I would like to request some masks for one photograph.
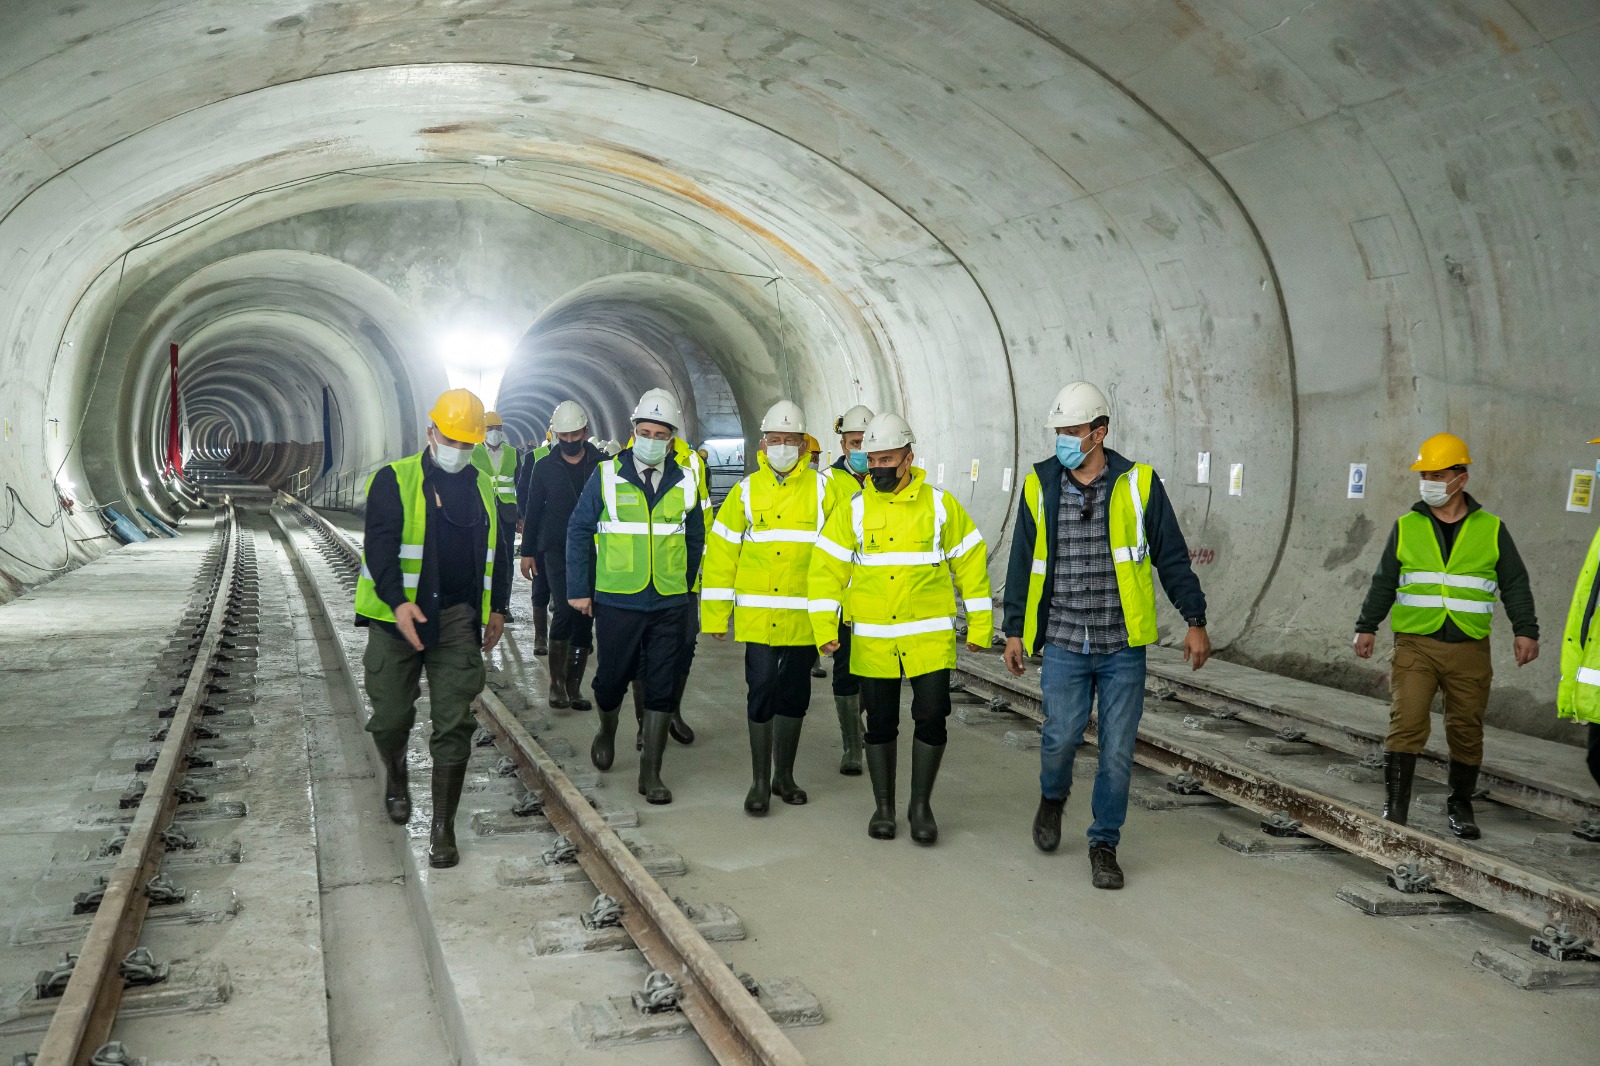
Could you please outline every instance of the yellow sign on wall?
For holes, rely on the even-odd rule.
[[[1592,513],[1594,488],[1596,475],[1594,471],[1583,469],[1572,469],[1569,482],[1569,490],[1566,507],[1567,512]]]

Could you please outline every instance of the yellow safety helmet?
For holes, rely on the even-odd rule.
[[[1600,444],[1600,438],[1595,438],[1587,442],[1592,445]]]
[[[434,425],[446,436],[461,443],[477,444],[484,441],[486,433],[486,418],[482,401],[471,391],[464,389],[451,389],[440,395],[429,416]]]
[[[501,418],[496,411],[486,411],[484,415],[484,423],[486,428],[503,427],[503,423]]]
[[[1422,472],[1442,470],[1458,466],[1466,466],[1472,463],[1467,445],[1461,438],[1447,432],[1433,435],[1422,444],[1416,460],[1411,466],[1411,470]]]
[[[808,433],[804,435],[805,454],[814,455],[820,454],[821,450],[820,443],[811,435]]]

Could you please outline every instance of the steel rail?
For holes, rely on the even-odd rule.
[[[1265,816],[1283,810],[1300,823],[1304,834],[1391,869],[1400,862],[1416,863],[1432,876],[1436,889],[1535,930],[1564,923],[1582,937],[1600,939],[1600,897],[1502,859],[1388,821],[1361,807],[1274,778],[1215,753],[1196,749],[1147,718],[1141,722],[1135,749],[1135,762],[1166,774],[1187,773],[1212,794]],[[1043,721],[1041,696],[999,669],[985,668],[980,657],[962,651],[953,676],[969,693],[1003,701],[1013,710],[1035,721]],[[1091,721],[1086,735],[1093,740],[1096,726]]]
[[[545,815],[555,830],[577,845],[577,861],[596,887],[622,903],[622,924],[652,968],[668,973],[681,988],[679,1007],[717,1061],[728,1066],[805,1066],[803,1056],[669,896],[525,728],[492,692],[485,688],[474,705],[479,722],[493,734],[499,747],[516,761],[523,783],[540,791]],[[352,565],[359,566],[359,552],[341,532],[319,513],[295,499],[294,512],[310,528],[320,527],[328,542]]]
[[[184,772],[184,762],[204,701],[204,688],[222,637],[235,576],[239,534],[232,502],[226,506],[222,563],[214,583],[211,609],[195,659],[145,791],[136,810],[122,852],[108,876],[101,903],[92,920],[77,961],[40,1048],[35,1066],[86,1066],[97,1050],[110,1038],[125,987],[119,971],[123,958],[138,945],[149,901],[144,889],[159,868],[166,851],[160,831],[171,819],[177,805],[176,790]]]

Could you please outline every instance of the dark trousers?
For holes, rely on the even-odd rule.
[[[909,679],[912,692],[912,715],[915,739],[931,746],[943,746],[947,739],[946,720],[951,712],[948,670],[941,669]],[[866,715],[865,742],[870,745],[894,742],[898,736],[901,683],[905,678],[860,677],[860,684],[862,705]]]
[[[1588,745],[1587,764],[1590,772],[1596,783],[1600,786],[1600,723],[1589,723],[1588,728]]]
[[[849,656],[851,640],[851,626],[847,624],[840,624],[838,631],[839,646],[832,655],[833,668],[831,674],[832,694],[837,697],[857,696],[861,693],[860,679],[849,672]]]
[[[544,553],[535,554],[537,572],[532,582],[532,605],[536,614],[549,608],[552,602],[552,588],[549,582],[547,563],[548,555]]]
[[[439,642],[419,652],[404,640],[375,625],[368,628],[368,644],[363,658],[366,692],[373,710],[366,727],[382,749],[403,745],[414,724],[421,677],[425,668],[429,684],[431,732],[430,750],[435,766],[463,765],[469,760],[476,723],[471,709],[486,680],[474,609],[463,604],[443,609],[439,621]]]
[[[689,674],[695,654],[699,632],[699,618],[698,595],[690,593],[689,602],[684,618],[683,641],[677,675],[685,677]]]
[[[747,687],[747,713],[749,721],[760,724],[768,722],[778,715],[793,718],[803,718],[807,712],[811,691],[810,671],[818,656],[813,645],[781,646],[747,643],[745,647],[745,671]]]
[[[643,684],[644,710],[670,713],[681,656],[687,605],[682,603],[655,611],[638,611],[598,603],[594,605],[595,639],[597,645],[596,672],[592,688],[598,708],[607,712],[619,709],[631,681],[636,678]]]
[[[542,576],[547,580],[552,606],[552,618],[548,638],[553,642],[566,642],[574,648],[589,649],[593,647],[594,619],[573,608],[568,604],[566,564],[564,555],[560,553],[547,553],[538,564]]]
[[[497,507],[497,539],[505,546],[511,560],[515,563],[518,557],[517,540],[518,535],[517,524],[519,518],[516,504],[500,502]]]

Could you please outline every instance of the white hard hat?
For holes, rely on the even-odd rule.
[[[763,418],[760,428],[761,433],[771,432],[803,434],[805,432],[803,411],[795,403],[786,400],[778,402],[771,407]]]
[[[1057,393],[1048,415],[1045,428],[1053,432],[1058,428],[1088,424],[1101,417],[1110,418],[1111,411],[1104,395],[1094,384],[1082,381],[1076,381],[1066,385]]]
[[[915,438],[907,422],[898,415],[891,413],[884,413],[874,416],[864,430],[863,449],[868,452],[883,451],[897,449],[914,443]]]
[[[584,429],[588,424],[588,416],[582,407],[574,400],[565,400],[557,405],[551,417],[549,428],[553,433],[568,433]]]
[[[682,427],[681,413],[677,400],[664,389],[654,388],[644,393],[631,415],[632,422],[651,421],[667,425],[675,430]]]
[[[614,456],[620,453],[622,449],[621,444],[615,439],[604,442],[600,449],[609,456]]]
[[[834,427],[835,433],[841,436],[847,433],[856,432],[864,432],[874,416],[872,411],[865,406],[857,404],[846,411],[836,421]]]

